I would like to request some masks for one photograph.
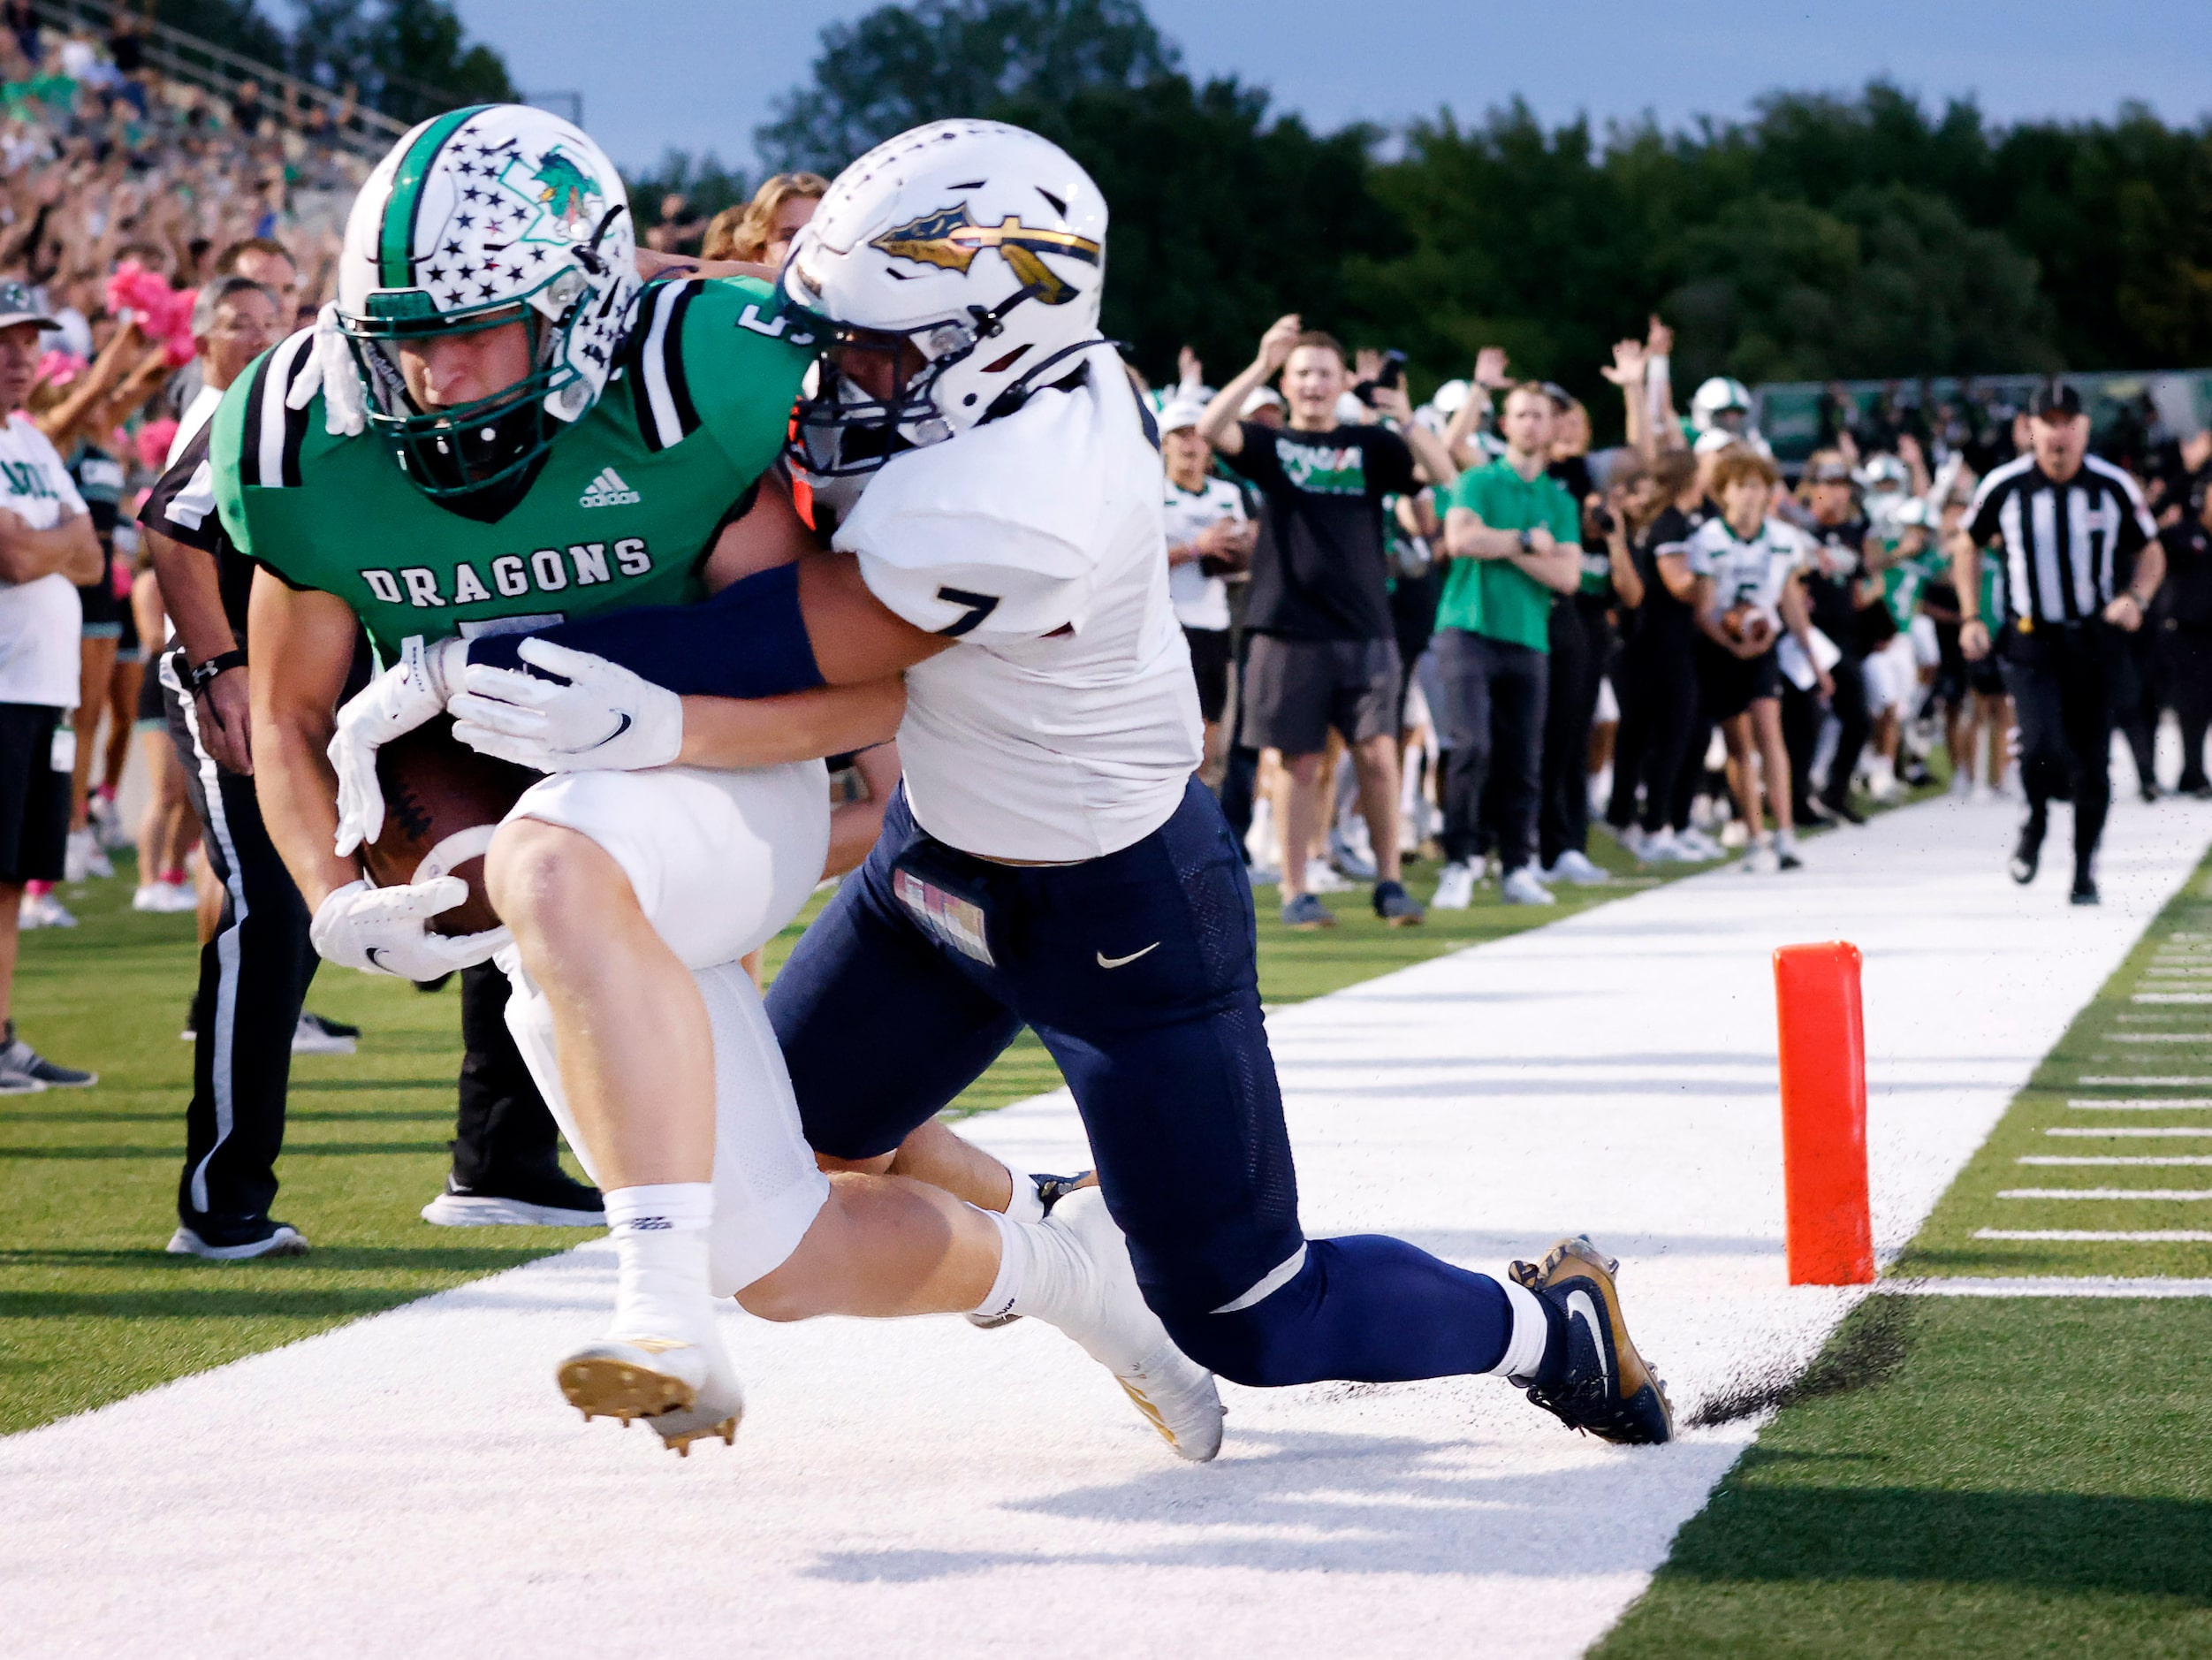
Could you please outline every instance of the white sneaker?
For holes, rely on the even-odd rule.
[[[1348,880],[1326,861],[1309,859],[1306,868],[1305,891],[1311,894],[1336,894],[1354,891],[1358,885]]]
[[[1746,874],[1761,875],[1776,873],[1782,869],[1779,855],[1771,842],[1762,841],[1752,847],[1742,863],[1741,868]]]
[[[136,912],[156,914],[176,914],[197,910],[197,896],[190,882],[156,881],[139,887],[133,895],[132,908]]]
[[[1248,857],[1255,866],[1267,866],[1278,855],[1277,839],[1273,825],[1272,798],[1263,795],[1255,802],[1244,844]]]
[[[133,846],[133,838],[124,826],[115,801],[112,797],[95,793],[88,804],[88,819],[101,847],[110,852],[126,850]]]
[[[208,1244],[194,1230],[180,1224],[165,1247],[165,1253],[196,1256],[209,1260],[224,1261],[245,1260],[266,1257],[307,1256],[309,1251],[308,1242],[292,1226],[279,1222],[269,1222],[270,1231],[262,1237],[238,1245],[224,1245]]]
[[[1644,832],[1639,824],[1632,822],[1629,825],[1615,832],[1615,839],[1623,850],[1640,862],[1649,862],[1651,857],[1648,849],[1654,838]]]
[[[1501,897],[1509,904],[1541,906],[1557,903],[1555,895],[1543,887],[1532,867],[1523,865],[1506,874],[1501,887]]]
[[[1695,863],[1709,862],[1724,857],[1724,850],[1703,830],[1692,826],[1674,834],[1674,841],[1678,854],[1684,861]]]
[[[101,846],[95,831],[88,825],[84,828],[70,832],[65,843],[64,881],[80,882],[87,879],[112,878],[115,873],[113,865]]]
[[[1580,886],[1606,885],[1612,880],[1611,875],[1597,865],[1581,850],[1569,849],[1560,855],[1548,873],[1548,879]]]
[[[1081,1189],[1061,1199],[1039,1227],[1064,1231],[1095,1269],[1091,1283],[1098,1295],[1091,1307],[1060,1328],[1110,1371],[1144,1418],[1180,1458],[1195,1462],[1211,1461],[1220,1451],[1224,1415],[1212,1374],[1180,1352],[1141,1295],[1123,1237],[1108,1212],[1100,1189]]]
[[[1469,910],[1477,878],[1474,867],[1465,861],[1453,861],[1441,867],[1437,887],[1430,903],[1433,910]]]
[[[296,1025],[291,1046],[293,1055],[323,1054],[352,1055],[357,1053],[357,1040],[354,1037],[329,1031],[315,1016],[303,1011]]]
[[[1336,871],[1354,883],[1371,884],[1377,879],[1377,869],[1372,852],[1371,838],[1363,825],[1356,837],[1341,826],[1332,827],[1328,840],[1329,862]]]
[[[1986,805],[1997,799],[1997,793],[1985,782],[1976,781],[1971,788],[1967,796],[1968,803],[1974,805]]]
[[[22,899],[19,922],[19,929],[27,930],[52,927],[72,928],[79,925],[77,918],[49,893],[34,895],[27,894]]]

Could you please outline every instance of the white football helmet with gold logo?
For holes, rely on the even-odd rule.
[[[984,120],[954,118],[915,128],[871,149],[838,176],[794,246],[780,278],[787,302],[819,319],[827,356],[817,392],[800,406],[794,459],[823,478],[870,472],[900,450],[931,445],[1019,407],[1031,391],[1076,369],[1068,359],[1097,341],[1108,210],[1085,170],[1057,146],[1022,128]]]

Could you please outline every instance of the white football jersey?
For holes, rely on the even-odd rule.
[[[1746,604],[1762,612],[1777,632],[1783,625],[1778,605],[1791,574],[1805,562],[1805,543],[1799,532],[1778,520],[1768,519],[1751,541],[1739,540],[1722,516],[1716,515],[1698,528],[1687,543],[1688,565],[1694,574],[1714,579],[1714,605],[1722,612]]]
[[[51,574],[19,584],[0,583],[0,702],[71,708],[79,702],[82,611],[77,590],[65,575]],[[59,454],[27,416],[19,412],[0,419],[0,507],[16,515],[32,530],[49,530],[87,510]]]
[[[1241,491],[1226,479],[1207,478],[1197,492],[1185,491],[1171,481],[1165,484],[1164,514],[1166,543],[1170,548],[1190,544],[1212,525],[1225,519],[1242,523],[1247,517]],[[1206,575],[1195,560],[1169,567],[1169,594],[1179,621],[1186,628],[1220,631],[1232,626],[1225,579]]]
[[[1201,725],[1189,653],[1169,598],[1162,516],[1162,467],[1118,357],[1103,345],[1088,353],[1090,373],[1071,391],[1039,391],[1017,413],[892,459],[870,481],[832,540],[857,555],[866,584],[886,606],[919,628],[954,637],[957,644],[907,671],[908,709],[898,735],[909,805],[922,828],[947,845],[989,858],[1071,863],[1118,851],[1153,832],[1173,814],[1201,757]]]

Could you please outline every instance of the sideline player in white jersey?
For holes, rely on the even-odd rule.
[[[840,175],[783,269],[781,290],[826,345],[819,388],[799,407],[795,447],[838,518],[832,550],[801,556],[794,582],[748,578],[706,604],[567,622],[518,651],[562,681],[516,672],[513,641],[476,642],[454,711],[478,747],[548,769],[749,761],[770,717],[751,699],[906,669],[905,780],[875,850],[802,940],[768,998],[810,1144],[855,1166],[884,1161],[1030,1024],[1058,1060],[1085,1121],[1107,1207],[1128,1237],[1137,1283],[1183,1354],[1252,1385],[1502,1373],[1569,1424],[1623,1443],[1667,1440],[1672,1421],[1661,1386],[1630,1343],[1607,1258],[1576,1238],[1501,1283],[1382,1236],[1308,1240],[1299,1228],[1293,1164],[1258,1003],[1252,903],[1235,846],[1211,795],[1192,778],[1200,731],[1189,660],[1168,598],[1155,435],[1119,359],[1097,331],[1107,212],[1091,179],[1058,148],[1016,127],[954,119],[889,140]],[[985,1308],[1027,1312],[1039,1266],[1007,1249]],[[793,639],[810,648],[813,674],[778,678],[762,666],[790,661]],[[652,1034],[661,1050],[701,1039],[667,1021]]]
[[[1800,576],[1807,556],[1802,533],[1768,514],[1779,474],[1766,457],[1741,445],[1721,455],[1711,480],[1722,514],[1699,527],[1686,544],[1689,567],[1699,580],[1698,616],[1704,636],[1699,670],[1706,711],[1722,725],[1740,809],[1754,840],[1743,868],[1749,873],[1768,873],[1801,867],[1792,815],[1791,779],[1779,712],[1783,674],[1779,658],[1785,641],[1803,657],[1823,698],[1832,695],[1832,678],[1813,653],[1809,611]],[[1761,781],[1752,769],[1754,750],[1763,767],[1765,796],[1778,827],[1770,842],[1761,812]]]

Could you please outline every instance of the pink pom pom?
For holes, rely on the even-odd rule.
[[[45,352],[40,359],[36,372],[37,379],[57,388],[67,385],[84,371],[87,365],[85,359],[65,350],[55,348]]]
[[[136,440],[136,453],[141,465],[150,469],[159,470],[164,467],[168,451],[176,436],[179,423],[171,417],[146,423],[140,430]]]

